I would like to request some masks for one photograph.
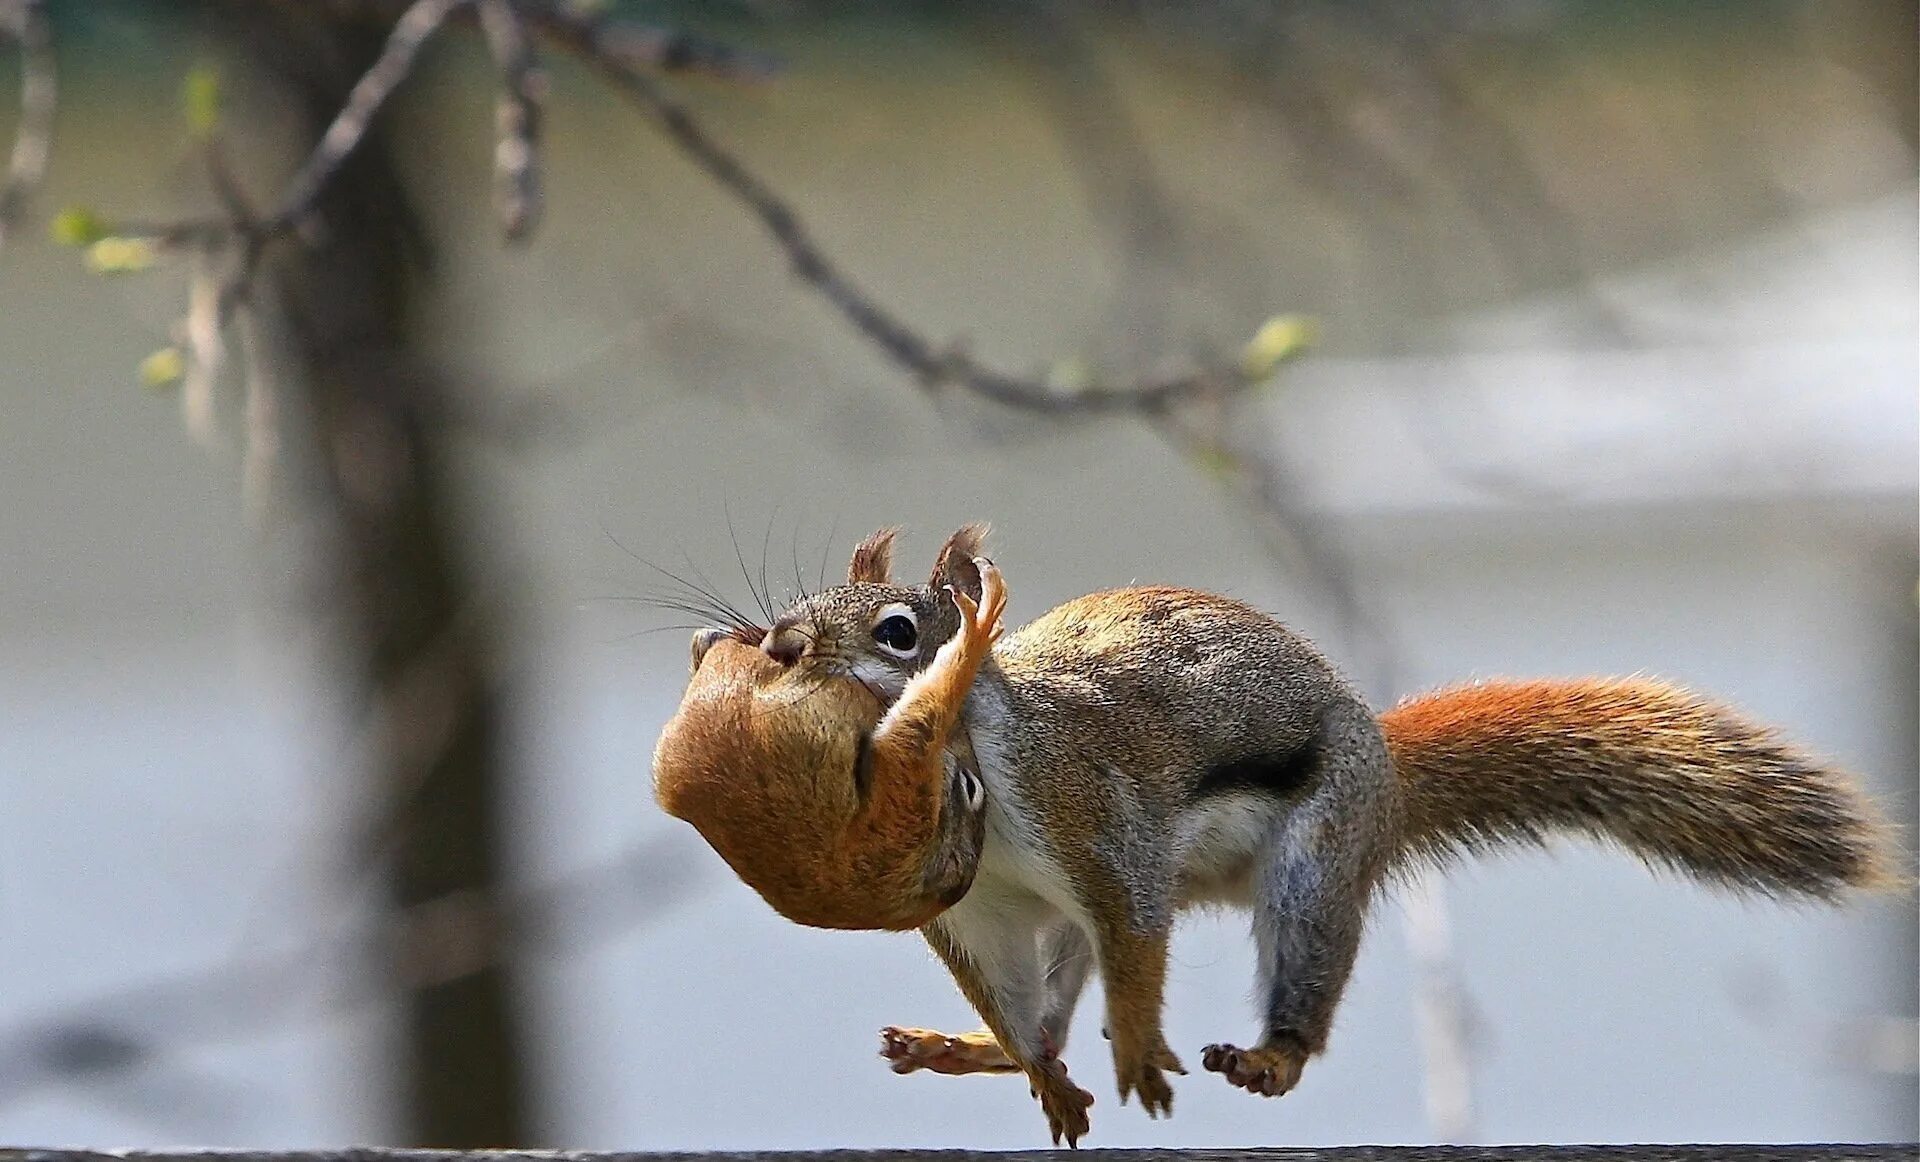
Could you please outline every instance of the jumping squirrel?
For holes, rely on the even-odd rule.
[[[655,797],[669,813],[692,824],[743,880],[792,921],[834,928],[920,929],[986,1027],[956,1036],[901,1026],[882,1030],[882,1053],[897,1072],[1023,1072],[1058,1144],[1086,1134],[1091,1096],[1071,1081],[1061,1057],[1074,1007],[1091,970],[1101,973],[1119,1095],[1156,1115],[1172,1112],[1168,1074],[1187,1072],[1162,1035],[1163,987],[1173,920],[1188,905],[1229,904],[1251,911],[1258,956],[1259,1036],[1251,1046],[1208,1045],[1201,1064],[1255,1095],[1284,1095],[1325,1045],[1375,895],[1392,872],[1565,832],[1611,840],[1644,860],[1741,892],[1835,902],[1846,890],[1895,884],[1881,818],[1851,779],[1729,707],[1653,680],[1603,678],[1480,683],[1417,696],[1378,716],[1316,648],[1271,617],[1236,600],[1178,587],[1129,587],[1074,598],[999,641],[1005,590],[998,569],[981,556],[984,528],[970,525],[947,539],[924,586],[892,581],[893,529],[879,531],[855,549],[846,584],[800,598],[768,625],[705,630],[694,638],[689,690],[655,750]]]

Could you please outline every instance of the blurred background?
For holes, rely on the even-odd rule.
[[[1135,580],[1202,586],[1256,602],[1322,643],[1381,705],[1433,684],[1482,676],[1649,672],[1726,696],[1859,772],[1913,841],[1917,762],[1916,5],[1895,0],[1045,3],[646,3],[9,0],[0,4],[0,141],[15,141],[0,217],[0,1142],[107,1146],[534,1145],[626,1149],[1041,1146],[1045,1124],[1017,1079],[891,1076],[876,1056],[881,1024],[975,1027],[965,1003],[917,937],[804,930],[780,920],[649,797],[650,750],[684,683],[687,618],[646,601],[701,573],[737,604],[840,569],[859,535],[898,522],[913,568],[960,522],[988,519],[1017,623],[1074,594]],[[1258,1102],[1201,1073],[1179,1081],[1171,1122],[1118,1106],[1090,994],[1068,1060],[1097,1098],[1091,1146],[1916,1139],[1916,917],[1911,894],[1830,912],[1735,902],[1586,846],[1472,864],[1381,905],[1328,1053],[1285,1100]],[[1175,945],[1167,1031],[1180,1052],[1253,1032],[1251,939],[1235,915],[1186,920]],[[300,167],[368,70],[374,129],[341,166]],[[1185,386],[1169,406],[1104,395],[1159,381]]]

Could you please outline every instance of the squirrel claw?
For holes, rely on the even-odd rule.
[[[1164,1042],[1148,1059],[1150,1064],[1167,1072],[1182,1076],[1186,1076],[1188,1072],[1179,1059]]]
[[[978,601],[951,585],[941,586],[961,615],[961,625],[956,640],[970,643],[983,636],[988,649],[999,640],[1004,630],[1001,620],[1006,600],[1005,586],[997,567],[982,557],[975,560],[981,576],[981,595]]]
[[[1030,1073],[1030,1089],[1040,1102],[1047,1117],[1053,1144],[1057,1147],[1064,1137],[1069,1148],[1077,1149],[1079,1139],[1090,1130],[1090,1122],[1086,1111],[1094,1102],[1094,1095],[1072,1083],[1063,1062],[1056,1057],[1049,1057],[1040,1064],[1038,1074]]]
[[[1246,1049],[1221,1043],[1207,1046],[1203,1052],[1203,1065],[1207,1070],[1223,1074],[1231,1084],[1256,1095],[1279,1096],[1291,1090],[1299,1081],[1307,1056],[1304,1052],[1292,1048],[1271,1046]]]
[[[1183,1075],[1187,1072],[1171,1050],[1163,1042],[1159,1047],[1134,1060],[1123,1060],[1116,1054],[1116,1079],[1122,1104],[1126,1104],[1132,1094],[1137,1093],[1143,1109],[1153,1118],[1172,1115],[1173,1092],[1165,1076],[1165,1071]]]
[[[1005,629],[1001,620],[1006,605],[1006,589],[999,570],[989,559],[976,557],[973,562],[980,574],[982,583],[982,616],[978,619],[986,627],[989,643],[997,642]]]
[[[1162,1071],[1158,1067],[1147,1065],[1141,1067],[1134,1076],[1119,1082],[1120,1100],[1124,1106],[1131,1095],[1137,1093],[1142,1109],[1152,1118],[1172,1115],[1173,1092]]]

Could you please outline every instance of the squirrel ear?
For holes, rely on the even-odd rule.
[[[860,542],[855,549],[848,568],[848,583],[891,584],[891,573],[893,542],[898,529],[888,526],[877,531]]]
[[[981,597],[982,582],[979,570],[974,561],[981,553],[988,526],[981,523],[965,525],[949,537],[938,553],[929,584],[937,596],[943,587],[950,585],[956,590],[977,601]]]

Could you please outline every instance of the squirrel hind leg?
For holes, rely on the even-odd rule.
[[[1038,897],[1018,892],[996,892],[979,882],[968,896],[921,931],[994,1036],[995,1043],[1027,1077],[1032,1094],[1041,1104],[1054,1143],[1076,1146],[1091,1124],[1086,1112],[1094,1097],[1073,1082],[1044,1024],[1047,976],[1035,934],[1067,919]]]
[[[1379,729],[1363,707],[1329,707],[1313,762],[1312,792],[1273,820],[1254,860],[1249,887],[1258,960],[1261,1037],[1252,1050],[1222,1043],[1206,1047],[1202,1065],[1249,1092],[1277,1097],[1295,1086],[1307,1059],[1323,1050],[1336,1010],[1356,960],[1369,902],[1392,859],[1395,803],[1392,765]]]
[[[1040,1018],[1042,1031],[1056,1052],[1063,1052],[1067,1045],[1072,1017],[1094,964],[1094,952],[1092,943],[1085,930],[1072,921],[1065,921],[1042,933],[1040,946],[1044,975],[1044,996]]]
[[[917,1027],[889,1026],[881,1030],[881,1055],[897,1074],[925,1071],[954,1076],[982,1073],[1020,1073],[1022,1067],[1007,1054],[989,1028],[953,1035]],[[1093,956],[1092,944],[1081,927],[1065,921],[1042,933],[1039,943],[1043,978],[1043,998],[1039,1019],[1042,1041],[1055,1055],[1065,1051],[1072,1016],[1091,971]]]

